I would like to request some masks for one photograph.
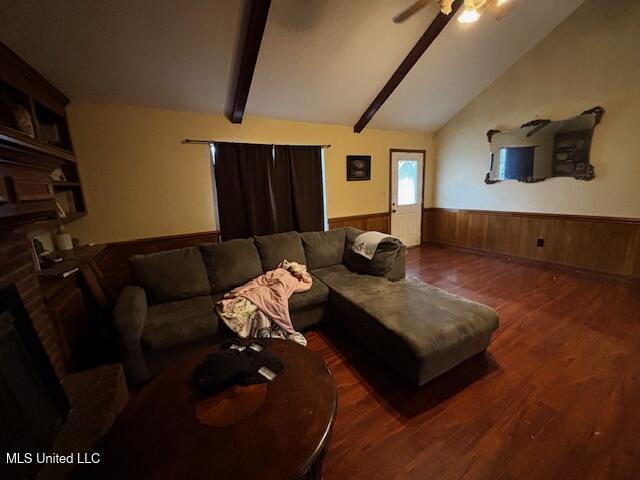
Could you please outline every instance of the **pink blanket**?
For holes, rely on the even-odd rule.
[[[224,299],[217,303],[219,313],[233,312],[239,299],[246,299],[283,330],[290,334],[296,333],[291,322],[288,305],[288,300],[292,294],[309,290],[312,285],[312,278],[306,270],[306,266],[284,260],[279,267],[266,273],[235,289],[225,295]],[[231,328],[238,332],[240,326],[236,324]]]

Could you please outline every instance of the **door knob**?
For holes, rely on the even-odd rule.
[[[396,213],[397,211],[398,210],[394,209],[393,208],[392,213]]]

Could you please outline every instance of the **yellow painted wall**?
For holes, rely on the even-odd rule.
[[[68,229],[83,242],[106,242],[205,231],[216,229],[208,150],[206,146],[184,145],[180,142],[186,138],[214,139],[224,141],[288,144],[332,144],[326,151],[327,200],[329,218],[387,211],[389,190],[389,148],[427,149],[425,201],[429,207],[433,188],[432,135],[425,132],[408,132],[368,129],[361,134],[353,134],[352,127],[247,117],[241,125],[234,125],[222,116],[123,106],[76,103],[72,103],[67,110],[89,215],[68,225]],[[346,158],[347,154],[372,155],[372,180],[365,182],[346,182]]]
[[[640,217],[640,5],[637,0],[587,0],[583,5],[453,118],[436,135],[437,151],[434,205],[439,207],[634,217]],[[509,129],[536,118],[561,119],[575,115],[598,104],[607,111],[602,122],[596,129],[591,154],[597,178],[588,183],[568,178],[556,178],[533,184],[524,184],[511,181],[486,186],[482,181],[489,166],[489,146],[486,139],[487,129]]]

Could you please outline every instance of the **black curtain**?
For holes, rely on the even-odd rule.
[[[263,234],[271,232],[275,225],[275,220],[271,214],[272,210],[269,206],[271,202],[269,179],[271,175],[269,171],[273,164],[272,145],[258,145],[223,143],[215,143],[215,174],[221,232],[225,239],[248,237],[253,234]]]
[[[224,239],[240,238],[294,230],[305,231],[323,229],[322,167],[320,147],[280,146],[215,142],[215,174],[221,233]]]
[[[308,231],[324,230],[324,216],[322,170],[321,147],[315,146],[291,146],[279,145],[275,147],[276,162],[289,165],[290,175],[290,194],[294,229],[301,232]]]

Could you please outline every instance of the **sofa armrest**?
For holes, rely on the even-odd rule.
[[[114,324],[121,353],[126,376],[129,384],[135,384],[148,379],[150,376],[146,359],[142,350],[141,339],[142,333],[147,316],[147,300],[145,291],[140,286],[127,286],[120,295],[114,310]]]
[[[365,231],[348,226],[344,227],[345,233],[344,263],[356,270],[362,273],[381,275],[385,278],[393,282],[401,280],[405,278],[406,259],[407,249],[403,244],[398,250],[393,265],[386,273],[375,273],[366,267],[358,268],[358,264],[362,264],[366,265],[362,259],[358,256],[353,257],[350,251],[352,245],[357,237]],[[356,263],[354,266],[354,258]]]
[[[392,268],[385,276],[389,281],[395,282],[401,280],[405,278],[406,264],[406,258],[407,250],[405,246],[401,246],[403,247],[399,250]]]

